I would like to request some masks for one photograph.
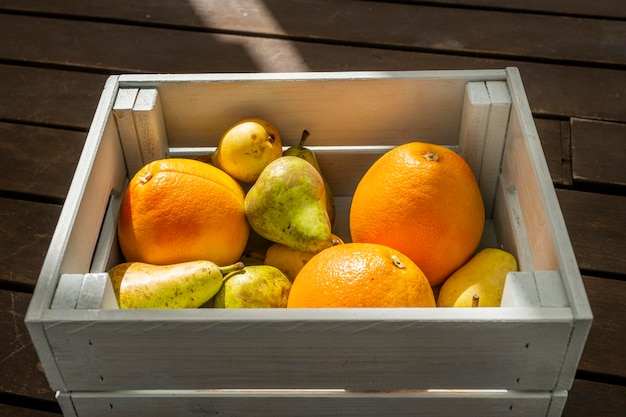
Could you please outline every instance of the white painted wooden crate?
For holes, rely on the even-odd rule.
[[[25,320],[51,385],[66,416],[204,416],[208,415],[267,416],[450,416],[560,416],[593,318],[517,68],[500,70],[260,74],[122,75],[108,78]],[[336,195],[338,214],[335,232],[348,241],[348,214],[351,196],[360,177],[374,160],[392,146],[416,139],[451,146],[467,159],[480,183],[488,211],[483,246],[502,245],[517,256],[522,271],[508,276],[502,308],[317,309],[229,310],[218,309],[119,311],[105,270],[121,260],[115,234],[117,210],[127,179],[143,164],[160,157],[201,154],[215,146],[228,125],[250,115],[265,118],[279,127],[285,146],[296,144],[304,127],[312,133],[309,140]]]

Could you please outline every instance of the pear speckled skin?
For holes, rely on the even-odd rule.
[[[309,162],[294,156],[283,156],[268,164],[246,195],[244,203],[244,210],[251,227],[261,236],[273,242],[280,243],[305,252],[316,253],[333,245],[330,220],[326,209],[327,203],[323,179],[317,170]]]
[[[117,265],[108,271],[120,309],[159,309],[196,308],[205,304],[218,292],[222,285],[224,275],[243,268],[243,264],[239,262],[225,267],[220,267],[210,261],[194,261],[169,265],[155,265],[138,262],[128,262]]]
[[[254,266],[246,266],[243,270],[230,274],[226,276],[223,285],[214,298],[214,308],[286,308],[288,297],[291,287],[291,281],[279,270],[273,266],[265,265],[256,265]]]
[[[327,212],[332,226],[335,221],[335,211],[336,211],[334,198],[331,187],[325,179],[314,152],[310,149],[305,147],[304,144],[309,135],[309,131],[304,130],[300,141],[298,145],[289,148],[283,152],[283,156],[295,156],[303,159],[312,164],[320,174],[324,182],[327,200]]]

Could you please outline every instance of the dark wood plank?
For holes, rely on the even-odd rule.
[[[606,17],[618,19],[626,19],[626,4],[621,0],[605,0],[583,1],[561,0],[526,0],[522,1],[506,0],[430,0],[429,3],[434,3],[444,5],[491,8],[515,11],[524,11],[541,12],[553,14],[571,15],[595,17]],[[409,0],[410,2],[421,3],[423,0]]]
[[[532,57],[536,59],[587,62],[622,65],[626,64],[626,50],[622,47],[626,34],[626,22],[616,20],[586,19],[557,16],[429,6],[355,1],[298,1],[266,0],[262,2],[250,0],[209,0],[191,3],[182,7],[180,2],[153,2],[134,5],[120,0],[103,3],[74,0],[50,6],[54,12],[88,17],[126,19],[133,21],[207,28],[219,31],[320,39],[378,45],[450,52],[517,57]],[[0,24],[6,25],[25,26],[18,16]],[[39,4],[38,12],[44,8]]]
[[[563,161],[561,139],[563,134],[562,129],[562,121],[550,119],[535,118],[534,120],[540,139],[548,167],[551,175],[552,181],[556,184],[563,184]]]
[[[60,412],[43,411],[35,409],[9,405],[0,404],[0,417],[58,417],[62,415]]]
[[[98,101],[105,83],[107,75],[8,65],[0,65],[0,91],[2,91],[2,100],[0,100],[0,120],[7,121],[16,121],[50,125],[54,126],[87,129],[91,122]]]
[[[32,290],[37,281],[41,267],[60,214],[61,206],[50,204],[4,198],[0,198],[0,230],[2,234],[0,241],[0,284],[23,287]]]
[[[47,197],[60,201],[65,198],[82,149],[86,133],[80,132],[49,128],[0,122],[0,190],[18,193],[24,193]]]
[[[599,183],[622,186],[626,186],[626,123],[610,123],[593,120],[588,120],[573,118],[571,122],[571,136],[573,177],[575,181],[591,183]]]
[[[626,378],[626,363],[623,358],[626,341],[626,296],[626,281],[584,276],[584,283],[590,302],[594,318],[593,324],[579,365],[580,370],[601,374],[611,375]]]
[[[144,27],[108,24],[97,22],[79,22],[31,17],[24,17],[20,19],[24,24],[14,28],[20,41],[17,47],[11,42],[0,42],[0,57],[15,62],[62,65],[91,71],[112,72],[257,72],[302,71],[470,69],[516,67],[520,68],[532,109],[535,114],[563,117],[571,116],[619,121],[626,112],[626,95],[614,93],[626,90],[626,71],[598,68],[557,65],[529,62],[338,45],[283,40]],[[50,119],[45,110],[59,109],[61,100],[75,100],[77,105],[55,117],[61,117],[65,127],[75,113],[86,111],[81,105],[84,100],[100,93],[83,89],[90,79],[103,85],[104,76],[79,72],[55,73],[33,68],[26,71],[20,67],[0,66],[0,75],[10,98],[27,97],[36,102],[26,108],[18,120]],[[0,113],[17,111],[5,101],[0,108]],[[55,80],[45,85],[47,74],[54,74]],[[15,100],[19,104],[29,101]]]
[[[4,290],[0,290],[0,333],[3,341],[0,346],[0,392],[27,397],[48,400],[54,400],[54,395],[49,386],[24,322],[24,317],[31,298],[31,294]]]
[[[624,417],[626,410],[626,387],[576,379],[568,397],[562,417]]]
[[[615,19],[626,19],[626,8],[623,0],[598,0],[590,1],[552,0],[526,0],[522,1],[502,0],[405,0],[401,3],[430,4],[435,4],[445,7],[450,6],[459,7],[528,12],[589,17],[599,17]],[[0,8],[16,11],[33,11],[49,13],[65,13],[70,12],[77,15],[82,15],[86,13],[92,16],[96,13],[106,13],[112,16],[120,14],[119,6],[123,7],[124,13],[121,15],[127,17],[129,11],[133,11],[137,17],[149,20],[154,16],[158,18],[164,10],[179,16],[188,16],[193,13],[193,7],[204,7],[198,2],[176,2],[179,11],[172,7],[172,2],[168,0],[150,0],[135,4],[125,4],[119,0],[110,1],[110,12],[96,2],[82,2],[75,0],[67,5],[62,2],[41,2],[37,0],[0,0]],[[328,0],[325,4],[336,4],[339,0]]]
[[[626,219],[626,197],[613,195],[558,189],[557,194],[579,266],[583,271],[596,271],[605,274],[624,274],[626,270]]]

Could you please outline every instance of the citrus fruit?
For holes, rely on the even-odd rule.
[[[462,157],[446,147],[420,142],[411,142],[394,148],[379,158],[360,180],[354,194],[350,211],[350,230],[352,240],[356,242],[369,242],[383,244],[396,249],[410,257],[424,272],[432,286],[440,284],[453,272],[465,263],[477,249],[483,232],[485,212],[481,193],[471,169]]]
[[[208,164],[190,159],[172,158],[154,161],[141,168],[130,181],[122,200],[118,225],[118,238],[122,252],[127,261],[137,261],[154,264],[169,264],[200,260],[207,260],[219,265],[227,265],[236,262],[244,251],[249,233],[249,227],[243,210],[244,192],[240,185],[226,173]]]
[[[213,160],[214,164],[236,179],[245,183],[252,183],[257,179],[262,171],[268,164],[282,155],[282,142],[278,131],[274,125],[267,121],[259,118],[249,118],[240,121],[228,128],[219,141]]]
[[[335,307],[435,307],[435,301],[432,289],[422,271],[406,256],[398,251],[383,245],[368,243],[347,243],[330,247],[320,252],[308,261],[300,271],[293,282],[287,305],[290,308]]]

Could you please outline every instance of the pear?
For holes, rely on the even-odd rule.
[[[515,256],[501,249],[493,248],[487,248],[480,251],[465,264],[444,281],[439,291],[437,306],[442,307],[500,307],[502,295],[507,274],[519,270]]]
[[[221,137],[212,159],[215,166],[221,169],[239,181],[246,183],[251,183],[255,181],[263,170],[269,163],[282,155],[282,143],[280,135],[276,127],[269,122],[259,118],[249,118],[240,121],[231,126]]]
[[[115,266],[108,271],[120,309],[153,309],[196,308],[202,306],[212,298],[220,289],[225,275],[234,271],[243,269],[244,265],[240,262],[224,267],[220,267],[209,261],[193,261],[168,265],[155,265],[139,262],[127,262]]]
[[[274,266],[284,273],[291,282],[293,282],[295,278],[304,265],[316,254],[313,253],[301,251],[279,243],[274,243],[267,249],[264,260],[264,264]],[[344,243],[339,237],[333,234],[333,245],[342,244]]]
[[[294,156],[282,156],[269,164],[246,194],[244,202],[244,211],[252,229],[261,236],[273,242],[283,244],[305,252],[316,253],[332,245],[331,226],[327,211],[326,196],[323,180],[320,174],[309,162]]]
[[[332,190],[325,178],[314,153],[311,149],[305,147],[304,144],[310,134],[307,130],[303,130],[299,144],[296,146],[292,146],[283,152],[283,156],[295,156],[305,160],[313,165],[323,178],[327,200],[327,212],[332,226],[335,221],[335,203]]]
[[[273,266],[265,265],[255,265],[251,266],[247,266],[241,271],[229,275],[225,278],[224,283],[221,288],[214,297],[214,308],[286,308],[288,297],[291,287],[291,281],[279,270]]]

